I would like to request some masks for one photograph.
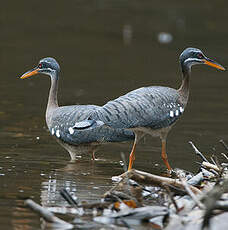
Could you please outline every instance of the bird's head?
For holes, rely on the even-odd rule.
[[[180,62],[183,70],[187,69],[191,69],[191,66],[194,65],[199,64],[203,64],[208,65],[221,70],[225,70],[225,68],[221,65],[213,60],[206,57],[200,49],[194,48],[187,48],[181,53],[180,58]]]
[[[48,57],[40,60],[37,66],[31,70],[30,70],[23,74],[20,78],[23,79],[30,77],[39,73],[42,73],[51,76],[56,76],[60,71],[60,67],[56,60],[54,58]]]

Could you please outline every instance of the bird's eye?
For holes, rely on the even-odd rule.
[[[200,53],[196,56],[201,59],[203,58],[203,55]]]
[[[41,70],[42,66],[42,65],[41,62],[38,66],[38,68],[40,68]]]

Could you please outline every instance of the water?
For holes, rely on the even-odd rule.
[[[34,2],[20,1],[12,3],[1,2],[0,19],[1,30],[0,49],[1,83],[0,88],[0,152],[0,222],[3,229],[41,229],[39,217],[23,207],[23,199],[29,197],[57,212],[65,212],[58,207],[66,204],[59,194],[60,188],[67,188],[80,200],[95,201],[112,186],[111,177],[122,173],[120,153],[124,152],[127,159],[132,143],[105,145],[97,153],[98,161],[91,162],[88,156],[80,159],[74,164],[70,163],[68,154],[48,135],[44,117],[50,81],[46,76],[36,76],[28,80],[18,80],[19,76],[37,64],[40,58],[51,56],[56,58],[61,66],[59,97],[60,104],[103,104],[107,101],[136,88],[148,85],[165,85],[177,88],[181,81],[178,60],[178,56],[183,49],[189,46],[201,48],[207,56],[226,66],[228,58],[227,40],[228,36],[226,10],[228,5],[226,1],[209,2],[203,1],[201,5],[197,2],[164,1],[155,3],[150,1],[97,1],[77,1],[60,2]],[[187,141],[191,140],[207,155],[224,151],[218,142],[221,138],[228,142],[227,123],[228,108],[227,73],[203,66],[195,66],[192,73],[190,100],[184,115],[169,134],[168,143],[168,156],[172,167],[181,167],[192,171],[197,169],[197,159]],[[137,146],[135,168],[157,173],[159,167],[163,166],[160,155],[160,140],[148,137]],[[172,39],[169,43],[157,41],[161,32],[171,35]]]

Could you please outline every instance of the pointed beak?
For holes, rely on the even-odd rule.
[[[20,78],[21,79],[29,78],[30,77],[39,73],[39,67],[38,69],[37,67],[23,74]]]
[[[213,60],[209,59],[210,58],[206,58],[204,59],[203,60],[204,64],[208,65],[213,67],[224,71],[225,69],[223,66]]]

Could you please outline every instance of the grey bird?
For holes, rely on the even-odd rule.
[[[97,110],[102,107],[95,105],[82,105],[60,106],[58,104],[57,94],[58,90],[58,81],[60,73],[60,66],[54,58],[48,57],[40,60],[38,66],[27,72],[19,78],[24,79],[40,73],[49,76],[51,79],[51,84],[46,112],[46,123],[50,132],[56,139],[69,153],[72,160],[76,159],[77,155],[92,153],[92,158],[95,158],[94,154],[97,149],[97,147],[103,143],[112,142],[120,142],[134,139],[134,132],[121,128],[111,128],[106,125],[100,120],[93,120],[91,115]]]
[[[168,132],[183,113],[187,104],[189,96],[189,83],[191,72],[191,66],[198,64],[205,64],[221,70],[225,70],[225,68],[216,62],[206,57],[201,50],[194,48],[186,48],[181,54],[179,59],[183,77],[182,78],[182,83],[179,89],[175,89],[167,87],[159,86],[143,87],[132,91],[114,100],[110,101],[95,111],[92,115],[93,119],[102,121],[107,125],[114,128],[122,128],[132,130],[135,134],[135,138],[129,159],[129,164],[128,169],[131,170],[135,157],[135,150],[137,142],[146,134],[160,137],[162,144],[162,151],[161,156],[169,172],[171,169],[166,152],[166,141]]]

